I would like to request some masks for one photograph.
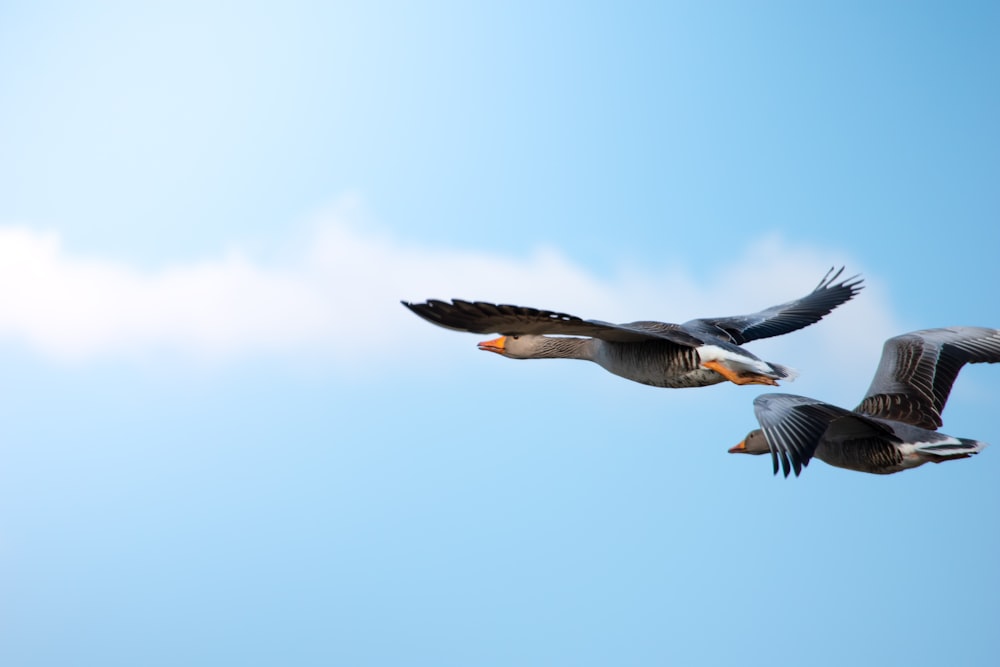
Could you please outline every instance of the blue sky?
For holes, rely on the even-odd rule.
[[[853,407],[868,386],[885,337],[917,328],[953,325],[1000,326],[999,116],[1000,11],[994,3],[654,3],[633,5],[412,3],[6,3],[0,7],[0,663],[7,665],[457,665],[841,664],[994,665],[1000,655],[999,560],[1000,456],[992,447],[976,458],[881,478],[812,464],[798,480],[774,479],[767,460],[726,454],[753,426],[754,386],[663,390],[640,386],[578,361],[512,362],[476,351],[477,337],[429,327],[397,301],[456,297],[518,303],[614,321],[741,314],[803,295],[835,264],[866,276],[866,290],[814,328],[751,346],[762,357],[798,368],[802,376],[782,389]],[[944,416],[945,432],[999,444],[1000,367],[964,368]]]

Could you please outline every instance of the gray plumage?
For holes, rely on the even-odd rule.
[[[851,411],[815,399],[787,394],[760,395],[754,402],[755,414],[761,426],[729,452],[736,453],[771,454],[775,475],[780,468],[786,477],[792,470],[797,476],[813,457],[842,468],[878,474],[890,474],[924,464],[971,456],[986,447],[986,443],[947,435],[934,430],[942,425],[941,414],[960,369],[967,363],[1000,363],[1000,330],[977,327],[953,327],[917,331],[890,338],[884,345],[883,354],[868,392],[857,408]]]
[[[439,326],[463,332],[504,334],[500,339],[479,344],[481,349],[497,352],[512,358],[573,358],[593,361],[612,373],[640,383],[662,387],[684,387],[705,386],[728,380],[741,384],[776,384],[776,380],[794,378],[794,371],[778,364],[762,361],[740,346],[749,341],[789,333],[817,322],[838,306],[853,298],[862,288],[862,280],[856,276],[836,282],[844,270],[830,270],[813,291],[801,298],[748,315],[694,319],[683,324],[648,321],[614,324],[536,308],[455,299],[451,301],[431,300],[420,303],[401,303],[422,318]]]
[[[912,332],[888,339],[883,346],[883,353],[871,385],[856,411],[895,420],[934,430],[943,425],[941,414],[955,380],[962,366],[967,363],[994,363],[1000,360],[1000,338],[994,329],[974,327],[953,327]]]

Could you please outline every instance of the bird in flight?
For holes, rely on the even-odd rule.
[[[613,374],[647,385],[676,388],[706,386],[726,381],[741,385],[750,384],[777,385],[778,380],[795,378],[795,371],[782,365],[760,359],[741,346],[747,342],[789,333],[817,322],[837,307],[854,297],[863,287],[858,276],[839,280],[843,270],[830,269],[814,290],[801,298],[747,315],[701,318],[681,324],[647,321],[614,324],[536,308],[455,299],[451,301],[431,300],[419,303],[401,302],[410,310],[427,321],[445,328],[472,333],[500,333],[500,337],[479,343],[479,349],[515,359],[567,358],[593,361]]]
[[[916,331],[887,339],[873,380],[862,402],[852,411],[815,399],[789,394],[764,394],[754,400],[754,410],[761,427],[751,432],[728,452],[759,455],[770,452],[775,475],[780,466],[786,478],[793,469],[796,477],[814,456],[836,467],[877,474],[890,474],[925,464],[970,457],[988,445],[979,441],[947,435],[936,430],[943,425],[941,414],[958,373],[966,363],[1000,363],[1000,330],[980,327],[951,327]]]

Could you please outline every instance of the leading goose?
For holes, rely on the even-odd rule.
[[[817,322],[838,306],[853,298],[863,287],[857,276],[834,283],[844,270],[835,271],[831,269],[812,292],[797,300],[775,306],[749,315],[696,319],[681,325],[649,321],[615,324],[534,308],[480,302],[431,300],[421,303],[401,302],[420,317],[445,328],[474,333],[502,333],[499,338],[479,343],[478,348],[516,359],[567,358],[593,361],[612,373],[636,382],[659,387],[694,387],[711,385],[728,380],[737,384],[776,385],[778,379],[793,379],[793,369],[761,360],[740,346],[749,341],[785,334]]]
[[[916,331],[888,339],[872,383],[861,404],[852,411],[810,398],[786,394],[759,395],[754,402],[755,414],[762,428],[750,432],[730,453],[771,454],[774,473],[781,467],[786,477],[792,469],[797,477],[813,456],[837,467],[877,474],[890,474],[932,462],[970,457],[986,447],[986,443],[947,435],[936,430],[942,425],[941,414],[958,373],[965,363],[1000,363],[1000,330],[977,327],[951,327]]]

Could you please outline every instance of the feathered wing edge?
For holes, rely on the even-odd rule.
[[[980,327],[950,327],[915,331],[890,338],[884,343],[882,356],[869,389],[856,411],[865,414],[898,421],[934,430],[943,426],[942,413],[954,383],[962,367],[967,363],[1000,363],[1000,330]]]
[[[640,342],[654,340],[667,341],[687,347],[696,347],[702,344],[701,340],[677,326],[665,323],[639,322],[624,324],[616,324],[595,320],[587,320],[568,314],[528,307],[477,301],[473,302],[456,299],[449,301],[432,299],[420,303],[400,302],[407,308],[423,319],[444,328],[471,333],[528,334],[586,336],[617,342]]]
[[[774,475],[779,471],[779,462],[785,478],[793,471],[797,477],[812,458],[825,433],[834,421],[847,419],[859,422],[859,426],[893,437],[884,426],[864,416],[828,403],[806,397],[788,394],[765,394],[757,397],[754,402],[755,413],[770,448]]]
[[[844,267],[837,269],[832,267],[812,292],[801,298],[771,307],[758,312],[745,315],[694,319],[683,325],[694,330],[727,338],[739,345],[755,340],[786,334],[803,328],[819,321],[839,306],[851,299],[863,289],[863,279],[856,275],[834,283],[844,271]]]

